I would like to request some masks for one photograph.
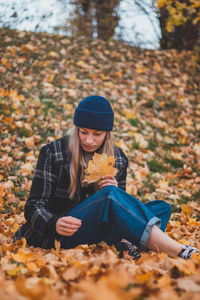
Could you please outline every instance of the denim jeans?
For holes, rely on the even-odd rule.
[[[146,246],[153,226],[157,225],[163,232],[165,229],[171,214],[171,208],[166,202],[158,200],[152,201],[146,204],[141,203],[139,200],[117,187],[111,185],[102,189],[86,199],[71,210],[68,215],[82,220],[82,224],[78,231],[74,235],[67,237],[62,236],[60,240],[62,248],[72,248],[82,244],[94,244],[104,240],[109,245],[116,244],[123,238],[131,242],[143,250],[147,250]]]

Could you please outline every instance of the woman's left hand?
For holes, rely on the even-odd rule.
[[[118,186],[118,183],[115,177],[113,176],[103,176],[101,181],[99,183],[100,189],[107,186],[111,185]]]

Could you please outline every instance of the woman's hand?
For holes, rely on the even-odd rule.
[[[100,189],[107,186],[111,185],[118,186],[118,183],[114,176],[103,176],[101,181],[99,183]]]
[[[61,235],[66,236],[71,236],[80,228],[81,224],[81,220],[73,217],[71,216],[67,216],[59,218],[57,222],[56,223],[56,232]]]

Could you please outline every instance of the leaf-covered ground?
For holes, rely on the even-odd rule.
[[[106,42],[82,38],[74,40],[64,37],[46,34],[37,34],[1,29],[0,36],[0,169],[0,298],[5,300],[14,299],[53,299],[94,300],[107,299],[112,300],[125,299],[200,299],[200,256],[195,256],[187,261],[177,258],[173,259],[162,253],[142,253],[142,258],[135,262],[125,252],[125,259],[118,258],[115,248],[110,248],[103,243],[90,246],[84,245],[72,250],[60,250],[58,243],[56,249],[46,250],[28,247],[24,240],[14,245],[12,241],[13,234],[24,221],[23,208],[28,195],[39,150],[41,146],[65,134],[72,125],[73,110],[79,101],[88,95],[95,94],[104,96],[110,100],[115,111],[115,125],[114,134],[116,142],[125,152],[130,160],[127,191],[143,201],[161,199],[171,204],[174,213],[167,228],[167,233],[184,244],[193,243],[199,250],[200,234],[199,230],[200,222],[200,101],[199,95],[200,68],[196,57],[191,52],[161,51],[144,50],[133,48],[125,43],[112,41]]]

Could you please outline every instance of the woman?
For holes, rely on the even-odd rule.
[[[109,103],[105,98],[98,96],[89,96],[81,101],[75,111],[73,120],[75,126],[67,136],[52,142],[42,147],[39,156],[29,197],[25,206],[25,214],[26,222],[15,234],[15,240],[25,237],[29,245],[45,248],[54,247],[55,238],[60,240],[62,248],[71,248],[84,243],[91,244],[104,241],[111,245],[120,245],[122,251],[131,243],[119,243],[123,239],[127,240],[141,249],[166,252],[173,257],[178,255],[183,258],[190,258],[193,252],[198,253],[196,248],[189,246],[184,246],[167,236],[164,232],[171,213],[170,206],[163,201],[153,201],[144,205],[138,200],[125,192],[128,161],[122,150],[113,144],[110,133],[113,129],[114,113]],[[98,184],[92,184],[85,186],[83,182],[85,168],[95,152],[116,156],[115,166],[118,170],[117,175],[103,178]],[[133,251],[133,256],[138,257]]]

